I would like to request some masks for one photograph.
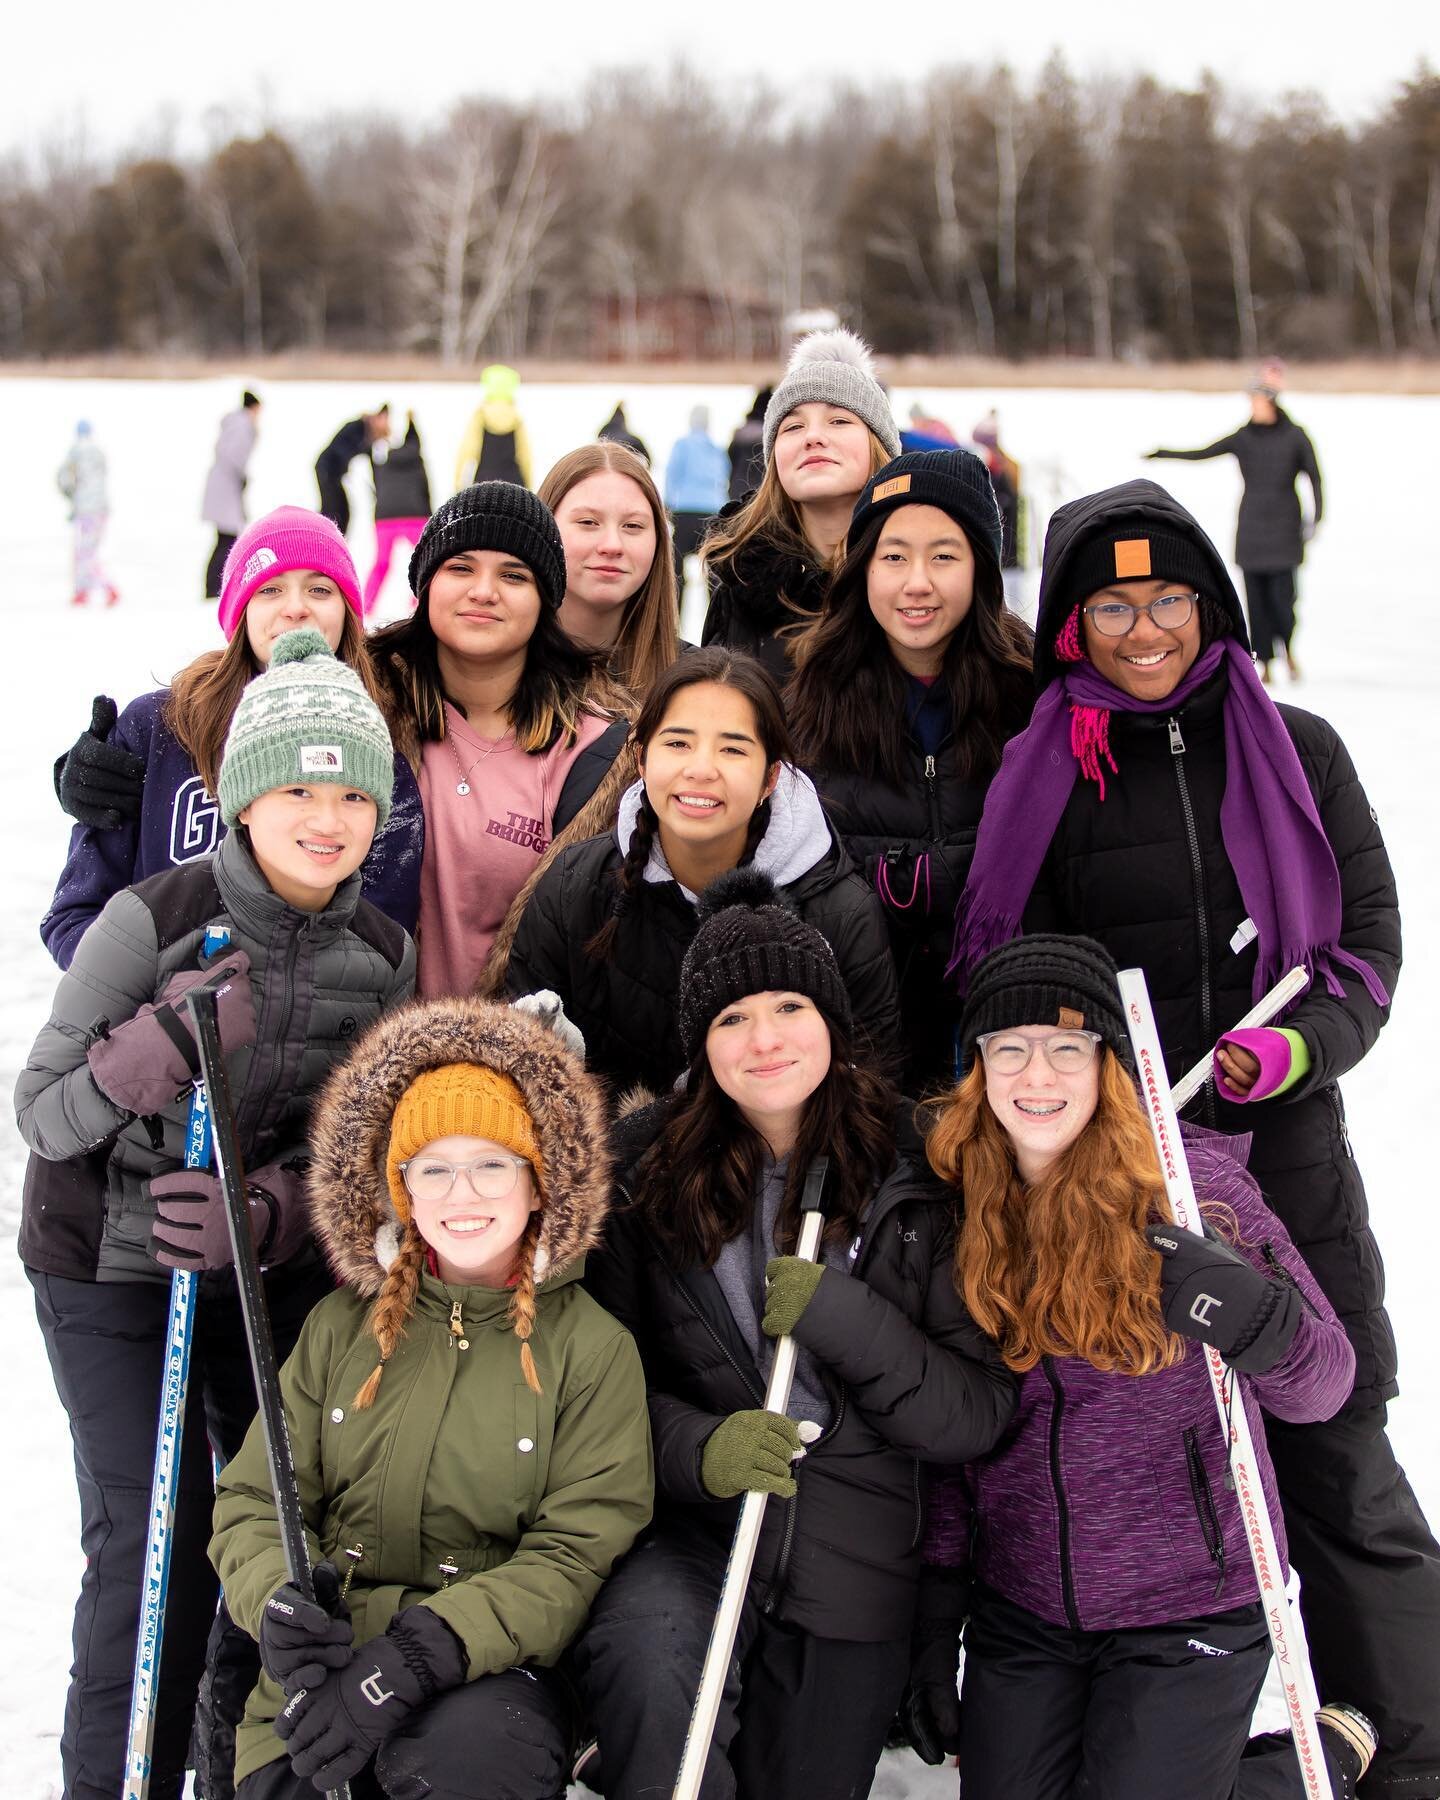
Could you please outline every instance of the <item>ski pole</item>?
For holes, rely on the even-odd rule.
[[[149,1510],[150,1525],[147,1540],[133,1678],[122,1800],[145,1800],[150,1781],[158,1674],[162,1647],[193,1335],[196,1294],[195,1273],[178,1269],[172,1272],[159,1416]],[[191,1169],[209,1166],[212,1142],[206,1087],[197,1082],[192,1095],[185,1136],[184,1166]],[[229,930],[212,925],[206,933],[201,955],[208,961],[229,945]]]
[[[1272,1522],[1269,1518],[1245,1402],[1235,1391],[1237,1375],[1208,1344],[1203,1349],[1220,1420],[1229,1447],[1230,1468],[1291,1726],[1293,1743],[1307,1800],[1333,1800],[1333,1793],[1318,1736],[1318,1698],[1306,1648],[1296,1628],[1285,1587]],[[1167,1196],[1177,1227],[1200,1234],[1203,1224],[1182,1141],[1178,1118],[1167,1087],[1162,1051],[1143,971],[1133,968],[1119,972],[1118,983],[1140,1079],[1141,1096],[1154,1139]]]
[[[722,1590],[673,1793],[673,1800],[697,1800],[736,1639],[769,1494],[749,1489],[744,1495],[727,1565]],[[823,1226],[823,1191],[829,1157],[818,1156],[807,1171],[801,1203],[802,1219],[796,1255],[811,1262],[817,1258]],[[798,1349],[788,1334],[777,1340],[764,1401],[765,1410],[783,1414],[788,1406]]]
[[[1303,967],[1298,966],[1288,971],[1230,1030],[1234,1031],[1264,1026],[1309,984],[1309,975]],[[1178,1113],[1212,1076],[1213,1050],[1200,1059],[1171,1089],[1171,1102]]]
[[[202,1076],[210,1095],[216,1163],[231,1242],[238,1290],[288,1579],[306,1599],[313,1600],[315,1592],[292,1448],[282,1401],[273,1336],[250,1220],[243,1166],[220,1046],[214,994],[204,989],[186,996],[197,1038]],[[329,1800],[350,1800],[348,1782],[326,1792]]]

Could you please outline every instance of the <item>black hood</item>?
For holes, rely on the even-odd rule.
[[[1085,597],[1072,591],[1068,576],[1078,549],[1096,536],[1103,535],[1117,520],[1142,519],[1173,536],[1182,536],[1196,547],[1214,574],[1207,585],[1208,597],[1223,609],[1232,632],[1244,648],[1250,648],[1246,620],[1226,563],[1192,514],[1157,483],[1144,479],[1123,483],[1065,504],[1052,515],[1046,535],[1039,593],[1034,662],[1036,690],[1043,690],[1063,669],[1054,652],[1054,641],[1076,601]]]

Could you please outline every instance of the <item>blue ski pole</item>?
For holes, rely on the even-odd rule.
[[[173,1271],[150,1504],[150,1526],[146,1549],[122,1800],[145,1800],[150,1780],[157,1686],[162,1645],[195,1311],[196,1277],[192,1271]],[[209,1100],[203,1081],[195,1082],[185,1136],[184,1159],[186,1168],[203,1168],[210,1165],[212,1146]],[[213,925],[206,932],[202,954],[206,962],[229,946],[229,930]]]

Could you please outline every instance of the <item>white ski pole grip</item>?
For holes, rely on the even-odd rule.
[[[769,1494],[751,1490],[744,1495],[682,1757],[672,1800],[697,1800],[737,1635]],[[822,1204],[829,1157],[819,1156],[808,1168],[801,1203],[802,1219],[796,1254],[806,1261],[817,1260],[824,1223]],[[783,1414],[788,1406],[798,1351],[788,1333],[777,1341],[764,1401],[765,1410]]]
[[[1264,1027],[1309,984],[1309,975],[1303,967],[1298,966],[1289,971],[1244,1015],[1229,1030],[1234,1031]],[[1183,1109],[1212,1076],[1214,1050],[1208,1052],[1180,1078],[1171,1091],[1172,1104],[1177,1112]]]
[[[1280,1678],[1306,1800],[1333,1800],[1333,1792],[1319,1739],[1318,1698],[1308,1655],[1293,1618],[1260,1475],[1243,1395],[1233,1391],[1237,1376],[1211,1346],[1203,1350],[1221,1425],[1229,1446],[1230,1467],[1275,1660]],[[1119,972],[1118,983],[1139,1077],[1141,1098],[1154,1139],[1166,1192],[1177,1226],[1200,1234],[1203,1227],[1143,972],[1133,968]]]

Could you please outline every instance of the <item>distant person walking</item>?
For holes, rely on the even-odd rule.
[[[76,423],[74,440],[56,475],[57,487],[69,502],[73,536],[74,583],[71,604],[82,605],[93,591],[104,590],[107,605],[114,605],[121,596],[102,568],[98,550],[109,517],[107,462],[103,452],[94,440],[92,425],[84,419]]]
[[[920,448],[938,447],[945,448],[959,447],[959,441],[951,427],[937,416],[927,412],[923,404],[917,401],[909,407],[908,417],[910,422],[908,433],[902,431],[902,446],[906,436],[910,435],[928,440],[925,444],[914,446]]]
[[[1205,447],[1193,450],[1155,449],[1146,459],[1204,460],[1228,454],[1236,456],[1244,483],[1237,524],[1235,560],[1243,575],[1252,644],[1266,684],[1271,681],[1271,662],[1283,650],[1290,679],[1298,682],[1301,672],[1292,648],[1297,602],[1297,576],[1306,544],[1317,529],[1323,514],[1322,480],[1314,447],[1306,432],[1278,404],[1284,364],[1273,359],[1263,365],[1249,395],[1252,418],[1241,428]],[[1309,480],[1312,499],[1311,517],[1305,519],[1295,482],[1301,474]]]
[[[348,529],[350,514],[349,500],[343,484],[346,473],[355,459],[362,455],[370,456],[375,443],[388,436],[390,427],[388,405],[383,403],[375,412],[362,415],[341,427],[317,459],[315,472],[319,494],[319,512],[337,525],[343,535]]]
[[[998,413],[992,408],[973,429],[972,438],[989,472],[1001,518],[1002,532],[1001,566],[1007,602],[1017,611],[1023,611],[1024,595],[1025,505],[1022,493],[1020,465],[1000,447]]]
[[[414,412],[407,413],[407,430],[402,444],[387,447],[383,457],[371,452],[374,470],[376,551],[374,563],[366,580],[363,595],[363,616],[368,619],[387,575],[397,541],[416,545],[431,512],[430,489]]]
[[[219,599],[226,558],[245,525],[244,491],[248,480],[247,467],[257,439],[261,400],[248,389],[243,392],[241,406],[222,417],[211,468],[207,476],[202,503],[202,519],[216,528],[216,540],[205,575],[205,598]]]
[[[759,486],[765,471],[764,431],[765,414],[773,393],[773,387],[767,385],[757,391],[748,414],[732,437],[729,447],[730,472],[729,497],[731,501],[742,501]]]
[[[618,402],[609,418],[597,433],[598,440],[618,443],[629,449],[643,460],[647,466],[652,462],[650,451],[643,441],[629,427],[625,412],[624,400]]]
[[[710,409],[702,404],[692,408],[689,432],[675,443],[667,463],[665,481],[665,503],[671,515],[677,576],[682,582],[685,558],[697,551],[708,527],[728,498],[730,464],[726,451],[709,435]]]
[[[472,416],[461,443],[455,473],[455,492],[480,481],[501,480],[529,488],[533,485],[531,453],[528,435],[518,407],[519,373],[509,366],[496,363],[482,369],[480,379],[482,400]]]

